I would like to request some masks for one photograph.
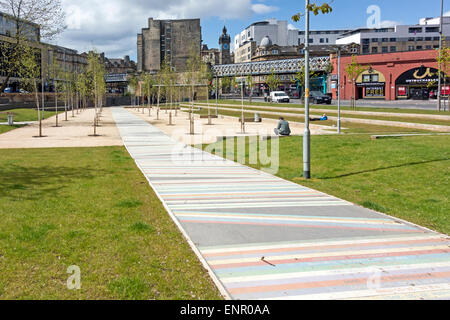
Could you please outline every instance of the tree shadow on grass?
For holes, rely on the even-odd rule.
[[[9,165],[6,167],[0,167],[0,198],[6,198],[13,201],[22,200],[36,200],[51,196],[63,196],[65,187],[73,183],[77,180],[82,180],[86,179],[90,180],[108,173],[110,173],[104,170],[82,167],[50,166],[28,167],[17,165]]]
[[[421,161],[413,162],[397,165],[391,166],[372,169],[365,170],[334,176],[317,177],[320,179],[325,180],[343,178],[361,174],[374,172],[386,170],[399,168],[417,165],[424,164],[439,162],[446,161],[450,160],[450,158],[445,158],[441,159],[438,159],[425,161]]]

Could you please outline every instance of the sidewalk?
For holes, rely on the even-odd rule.
[[[201,260],[224,295],[234,299],[450,299],[450,241],[449,237],[360,207],[311,189],[212,155],[177,142],[141,118],[122,108],[114,108],[112,112],[126,147],[175,222]]]

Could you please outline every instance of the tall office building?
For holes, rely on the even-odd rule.
[[[186,65],[192,50],[200,57],[201,45],[201,32],[200,19],[166,20],[155,20],[149,17],[148,24],[148,28],[142,29],[142,33],[137,35],[137,54],[138,62],[137,66],[138,72],[150,72],[154,73],[159,71],[163,62],[167,60],[176,72],[182,72],[186,70]]]

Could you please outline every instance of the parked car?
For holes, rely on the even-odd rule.
[[[311,103],[316,104],[331,104],[332,100],[330,96],[326,95],[319,91],[312,91],[310,94]]]
[[[4,93],[13,93],[14,92],[13,88],[9,87],[8,87],[4,89]]]
[[[22,94],[29,94],[29,92],[23,89],[21,89],[18,91]]]
[[[275,91],[270,93],[269,101],[272,102],[280,103],[283,102],[288,103],[290,102],[290,98],[289,97],[285,92],[281,91]]]

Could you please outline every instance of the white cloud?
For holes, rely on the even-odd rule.
[[[257,14],[265,14],[280,10],[279,9],[279,8],[274,6],[270,6],[263,4],[253,4],[251,8]]]
[[[445,11],[444,16],[450,16],[450,11],[446,12]]]
[[[292,24],[288,24],[288,30],[300,30]]]
[[[126,54],[136,57],[136,35],[141,32],[141,29],[146,27],[148,18],[161,19],[194,18],[207,18],[216,17],[223,20],[228,19],[240,19],[247,18],[256,13],[260,14],[272,12],[278,8],[260,4],[253,4],[251,0],[144,0],[80,0],[76,1],[70,0],[62,0],[62,4],[66,14],[67,29],[60,37],[56,44],[76,49],[80,52],[90,50],[94,47],[99,51],[104,52],[110,57],[120,57]]]

